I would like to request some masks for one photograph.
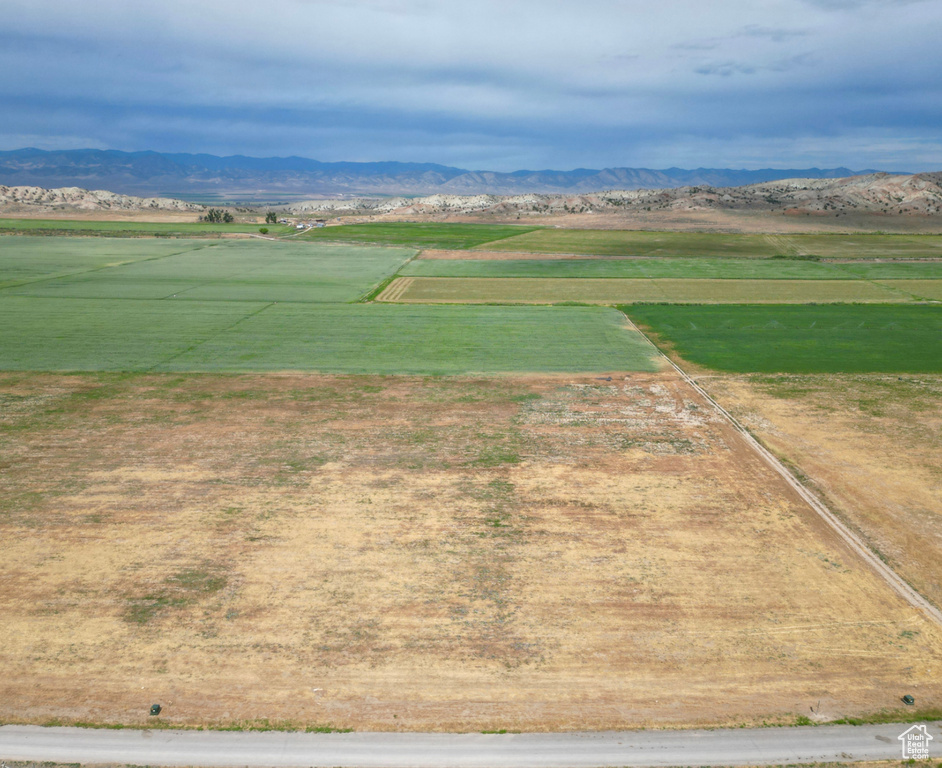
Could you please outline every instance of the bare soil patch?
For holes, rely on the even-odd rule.
[[[0,534],[5,546],[0,568],[0,721],[92,721],[144,724],[150,703],[162,703],[164,722],[195,725],[270,720],[371,730],[562,730],[754,722],[764,718],[835,717],[895,708],[904,692],[926,707],[942,704],[942,635],[855,558],[674,372],[585,376],[450,378],[347,376],[83,376],[4,374],[0,379]]]

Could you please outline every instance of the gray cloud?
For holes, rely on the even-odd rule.
[[[713,62],[699,66],[694,69],[697,74],[706,75],[715,75],[726,77],[737,74],[748,75],[753,75],[760,72],[784,73],[796,68],[814,65],[814,57],[807,53],[800,54],[761,65],[752,65],[733,61]]]
[[[89,6],[64,0],[9,0],[0,45],[0,146],[13,149],[32,136],[30,143],[253,154],[299,154],[325,159],[410,159],[491,168],[651,165],[647,158],[699,158],[698,165],[716,165],[715,157],[768,155],[765,164],[797,164],[815,138],[837,155],[852,146],[860,160],[845,157],[835,164],[870,166],[863,137],[874,136],[927,163],[938,146],[942,120],[935,84],[942,64],[942,3],[911,0],[726,0],[721,4],[677,0],[663,8],[635,0],[588,0],[578,6],[566,0],[478,0],[473,4],[434,3],[429,0],[273,0],[265,4],[242,0],[142,4],[103,0]]]
[[[871,6],[876,5],[886,7],[909,5],[913,5],[921,3],[932,2],[936,0],[802,0],[807,4],[827,10],[834,11],[856,10],[866,6]]]

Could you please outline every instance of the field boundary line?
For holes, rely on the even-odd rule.
[[[155,371],[160,367],[192,351],[223,334],[233,329],[243,322],[263,312],[279,302],[268,302],[258,309],[239,318],[234,322],[201,340],[157,363],[144,371],[146,373],[150,373]]]
[[[130,260],[115,264],[110,264],[79,271],[55,275],[34,280],[27,280],[7,285],[0,286],[0,290],[20,287],[72,277],[118,268],[133,264],[141,264],[164,259],[217,245],[214,243],[210,245],[201,245],[197,247],[137,260]]]
[[[628,326],[646,339],[691,388],[703,398],[724,418],[769,467],[781,476],[842,540],[870,566],[894,591],[911,605],[920,610],[932,621],[942,628],[942,612],[918,592],[872,551],[868,545],[792,474],[784,464],[769,450],[764,446],[728,411],[724,408],[667,355],[625,315]]]

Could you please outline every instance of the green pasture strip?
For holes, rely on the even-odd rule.
[[[610,308],[484,307],[412,307],[346,304],[273,304],[242,302],[173,302],[169,301],[54,299],[0,295],[0,370],[67,371],[263,371],[296,370],[329,372],[454,374],[475,372],[654,370],[659,367],[643,337],[627,327],[621,314]]]
[[[415,252],[404,249],[291,242],[287,243],[257,240],[183,241],[177,243],[177,254],[168,248],[174,243],[134,240],[112,241],[90,241],[104,248],[114,243],[130,252],[150,253],[159,251],[157,245],[169,250],[165,256],[7,288],[1,292],[11,295],[82,298],[207,300],[337,302],[355,301],[374,286],[395,273]],[[44,241],[52,248],[58,247],[59,238],[22,238],[33,241]],[[6,259],[5,250],[0,252],[0,275]],[[192,244],[192,249],[179,252],[183,243]]]
[[[795,373],[942,372],[942,307],[925,305],[755,306],[693,306],[635,305],[620,308],[635,322],[650,333],[655,341],[671,348],[683,358],[699,366],[730,372]]]
[[[0,237],[0,289],[72,275],[102,270],[140,261],[158,258],[206,247],[207,241],[126,240],[114,239],[102,240],[86,238],[52,237]]]
[[[658,365],[641,335],[627,328],[623,317],[614,309],[583,307],[415,307],[380,305],[299,305],[277,304],[157,368],[166,371],[252,371],[311,370],[325,372],[394,374],[441,374],[518,372],[656,370]]]
[[[72,235],[123,237],[144,236],[162,236],[189,237],[202,235],[206,236],[239,233],[258,233],[259,227],[267,227],[271,236],[293,232],[293,228],[283,225],[248,223],[234,223],[230,224],[202,222],[141,222],[129,220],[104,221],[51,219],[23,219],[1,218],[0,223],[0,233],[18,233],[38,235]]]
[[[395,245],[446,250],[461,250],[515,236],[521,233],[534,231],[534,227],[501,225],[430,223],[389,222],[385,223],[369,223],[309,229],[302,237],[311,240],[324,240]]]
[[[768,258],[777,256],[798,259],[809,257],[846,259],[895,258],[942,258],[942,235],[817,235],[768,235],[618,230],[539,229],[486,246],[486,250],[550,253],[565,253],[607,256],[655,256],[729,258]]]
[[[848,276],[855,275],[865,279],[911,279],[915,280],[926,279],[942,279],[942,259],[935,261],[900,261],[842,262],[828,262],[828,266]]]
[[[540,229],[503,240],[487,246],[487,250],[582,254],[606,256],[646,256],[713,257],[771,257],[783,252],[761,235],[737,235],[706,233],[686,233],[615,230]]]
[[[73,371],[141,371],[148,370],[216,334],[268,305],[239,302],[176,303],[163,301],[58,299],[12,296],[0,293],[0,370]]]
[[[863,280],[772,280],[646,279],[586,278],[567,280],[548,278],[441,278],[406,277],[407,287],[394,301],[404,303],[482,303],[543,304],[566,303],[613,304],[647,302],[664,303],[798,303],[911,302],[915,297],[904,287],[896,287],[902,280],[883,285]],[[912,281],[920,285],[928,281]]]
[[[770,258],[766,259],[663,258],[535,259],[473,259],[473,250],[467,259],[414,259],[401,270],[400,275],[429,277],[522,278],[675,278],[730,279],[824,279],[829,280],[872,279],[942,279],[942,260],[931,262],[833,262]]]
[[[855,279],[858,275],[845,271],[832,263],[784,259],[738,259],[690,258],[550,259],[473,259],[473,250],[467,259],[415,259],[402,269],[400,275],[431,277],[522,278],[655,278],[752,279]]]

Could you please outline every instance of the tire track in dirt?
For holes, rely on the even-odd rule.
[[[895,592],[914,607],[922,611],[932,621],[942,628],[942,612],[925,598],[877,556],[862,539],[846,525],[796,478],[779,459],[766,448],[724,408],[646,336],[626,315],[627,326],[642,335],[682,378],[692,388],[724,418],[769,467],[783,478],[788,484],[824,521],[835,533],[879,575]]]

